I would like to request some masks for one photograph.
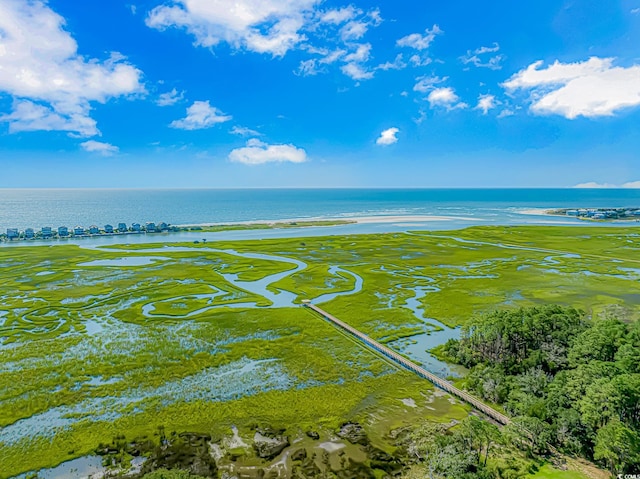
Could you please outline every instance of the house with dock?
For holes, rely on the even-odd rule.
[[[100,232],[99,227],[95,225],[91,225],[89,228],[89,234],[93,235],[101,233]]]
[[[83,227],[81,226],[76,226],[73,230],[74,237],[75,236],[81,236],[85,235],[85,231]]]
[[[19,232],[20,231],[16,228],[8,228],[6,231],[6,235],[8,240],[18,239],[20,235]]]
[[[118,223],[118,232],[122,233],[126,233],[128,230],[128,228],[126,224],[124,223]]]
[[[43,238],[47,239],[53,237],[53,232],[51,227],[42,227],[41,232],[42,239]]]
[[[141,232],[141,225],[138,223],[133,223],[131,227],[131,229],[132,231],[137,233]]]
[[[156,232],[156,224],[152,222],[149,222],[145,224],[145,229],[147,233],[152,233]]]
[[[27,239],[34,239],[35,237],[35,232],[33,228],[26,228],[24,232],[24,237]]]
[[[104,227],[104,231],[106,234],[110,234],[114,233],[114,228],[112,225],[108,224],[107,223]]]
[[[58,236],[61,237],[68,237],[69,235],[69,231],[68,227],[64,226],[60,226],[59,228],[58,226]]]

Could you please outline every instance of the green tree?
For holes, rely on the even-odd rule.
[[[603,461],[612,473],[618,473],[627,472],[638,466],[640,462],[640,438],[637,432],[629,428],[617,419],[613,419],[599,430],[596,437],[594,452],[594,459]]]
[[[569,352],[569,364],[574,367],[580,364],[584,364],[594,360],[612,362],[627,333],[627,328],[625,324],[616,319],[605,319],[593,322],[592,326],[579,335],[577,337]]]

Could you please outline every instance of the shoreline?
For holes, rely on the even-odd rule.
[[[574,219],[580,221],[584,221],[596,223],[631,223],[640,221],[640,217],[619,217],[601,218],[588,216],[568,215],[566,211],[579,210],[574,208],[534,208],[530,209],[524,209],[517,212],[520,214],[534,216],[548,216]],[[580,208],[580,210],[587,210],[606,211],[621,210],[625,208],[617,208],[612,207],[608,208]],[[634,210],[637,208],[628,208]]]
[[[243,226],[259,225],[258,226],[270,225],[274,226],[283,225],[290,225],[293,223],[300,223],[292,226],[305,227],[320,227],[333,226],[343,224],[376,224],[402,222],[406,222],[417,223],[429,221],[483,221],[478,218],[459,216],[425,215],[372,215],[368,216],[349,216],[295,218],[271,220],[255,220],[232,222],[218,222],[172,225],[179,228],[206,227]]]
[[[42,242],[75,239],[80,239],[137,235],[148,235],[180,233],[215,232],[237,229],[265,229],[333,227],[337,226],[363,224],[421,223],[430,222],[463,221],[473,221],[484,222],[484,219],[461,216],[423,215],[370,215],[368,216],[353,216],[294,218],[271,220],[254,220],[231,222],[213,222],[186,224],[165,224],[164,228],[147,231],[143,228],[138,230],[118,231],[106,231],[102,228],[96,233],[89,233],[86,228],[82,234],[75,234],[72,230],[65,236],[59,236],[55,230],[51,236],[43,237],[40,232],[28,237],[24,236],[25,231],[17,231],[18,237],[9,238],[6,234],[0,233],[0,242],[5,243],[36,241]]]

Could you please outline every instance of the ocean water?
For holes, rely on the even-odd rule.
[[[530,216],[519,214],[524,210],[537,208],[574,207],[640,207],[640,190],[635,189],[351,189],[126,189],[0,189],[0,231],[13,227],[23,229],[29,227],[39,229],[43,226],[83,226],[154,221],[175,224],[223,223],[262,220],[279,220],[295,218],[347,218],[357,216],[400,215],[430,215],[466,218],[472,217],[482,224],[527,224],[533,221]]]

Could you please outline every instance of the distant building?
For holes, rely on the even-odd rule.
[[[52,228],[50,227],[42,227],[41,232],[42,237],[45,238],[51,238],[53,235]]]
[[[158,230],[161,231],[167,231],[169,229],[169,225],[167,223],[163,222],[161,222],[158,226]]]
[[[156,227],[155,223],[151,222],[147,222],[145,226],[146,232],[150,233],[155,232],[156,232]]]
[[[127,232],[128,230],[128,228],[126,224],[124,223],[119,223],[118,226],[118,231],[122,233]]]
[[[108,224],[104,226],[104,229],[105,233],[110,234],[112,234],[114,231],[114,227],[112,225]]]
[[[65,237],[69,236],[69,231],[67,227],[65,226],[61,226],[59,227],[58,228],[58,236],[61,237]]]
[[[566,215],[571,216],[579,216],[579,211],[577,210],[567,210],[566,213]]]
[[[76,226],[73,230],[74,235],[77,236],[81,236],[85,234],[85,232],[84,228],[80,226]]]
[[[132,231],[136,232],[140,232],[141,230],[141,225],[138,223],[133,223],[131,227]]]
[[[91,225],[89,229],[89,233],[93,235],[98,234],[99,234],[99,230],[98,226],[94,225]]]
[[[25,238],[30,239],[36,238],[35,237],[35,232],[33,228],[26,228],[24,232],[24,234]]]
[[[17,228],[8,228],[6,231],[6,235],[8,239],[16,239],[20,237],[19,232]]]

